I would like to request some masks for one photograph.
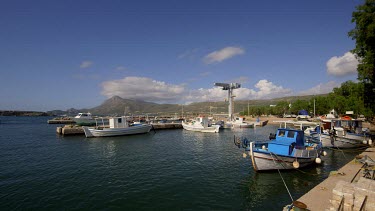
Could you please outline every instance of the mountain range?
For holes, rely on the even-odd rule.
[[[222,113],[224,114],[228,112],[228,102],[223,101],[221,102],[198,102],[187,105],[175,104],[159,104],[155,103],[129,99],[124,99],[118,96],[115,96],[108,99],[98,106],[88,109],[77,109],[71,108],[64,112],[59,110],[49,111],[48,114],[59,115],[66,114],[71,116],[81,112],[89,112],[95,115],[108,115],[112,116],[117,115],[131,114],[136,115],[142,115],[149,114],[163,116],[179,115],[183,113],[185,114],[195,114]],[[266,106],[275,105],[281,101],[293,102],[297,100],[308,100],[315,96],[311,95],[307,96],[292,96],[280,98],[261,100],[250,100],[234,101],[234,111],[237,113],[246,109],[248,105],[251,106]]]

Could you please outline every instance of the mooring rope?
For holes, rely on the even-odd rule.
[[[294,200],[285,182],[283,178],[279,169],[278,167],[277,169],[279,174],[283,182],[285,187],[286,187],[288,193],[292,201],[293,203],[294,201]],[[270,152],[271,157],[276,166],[278,165],[276,163],[275,160],[272,155],[274,153]]]

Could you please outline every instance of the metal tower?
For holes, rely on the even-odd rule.
[[[241,84],[237,83],[214,83],[215,86],[218,86],[223,87],[223,90],[228,90],[228,99],[229,103],[228,108],[228,116],[230,121],[233,121],[233,106],[232,108],[233,103],[233,99],[235,96],[233,94],[233,89],[236,89],[241,87]]]

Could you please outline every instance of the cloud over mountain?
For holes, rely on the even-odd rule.
[[[106,81],[102,83],[102,95],[103,95],[109,98],[113,96],[119,96],[126,99],[134,99],[159,103],[186,103],[208,101],[222,101],[227,98],[228,92],[221,89],[221,87],[214,87],[206,89],[204,88],[189,90],[183,85],[168,84],[162,81],[154,80],[150,78],[140,77],[127,77],[118,80]],[[286,96],[293,93],[290,89],[275,85],[275,84],[267,80],[261,80],[255,84],[254,89],[244,88],[235,89],[234,94],[238,100],[259,99],[267,99]]]

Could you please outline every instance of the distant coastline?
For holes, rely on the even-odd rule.
[[[0,116],[50,116],[49,114],[45,112],[31,111],[22,111],[6,110],[0,110]]]

